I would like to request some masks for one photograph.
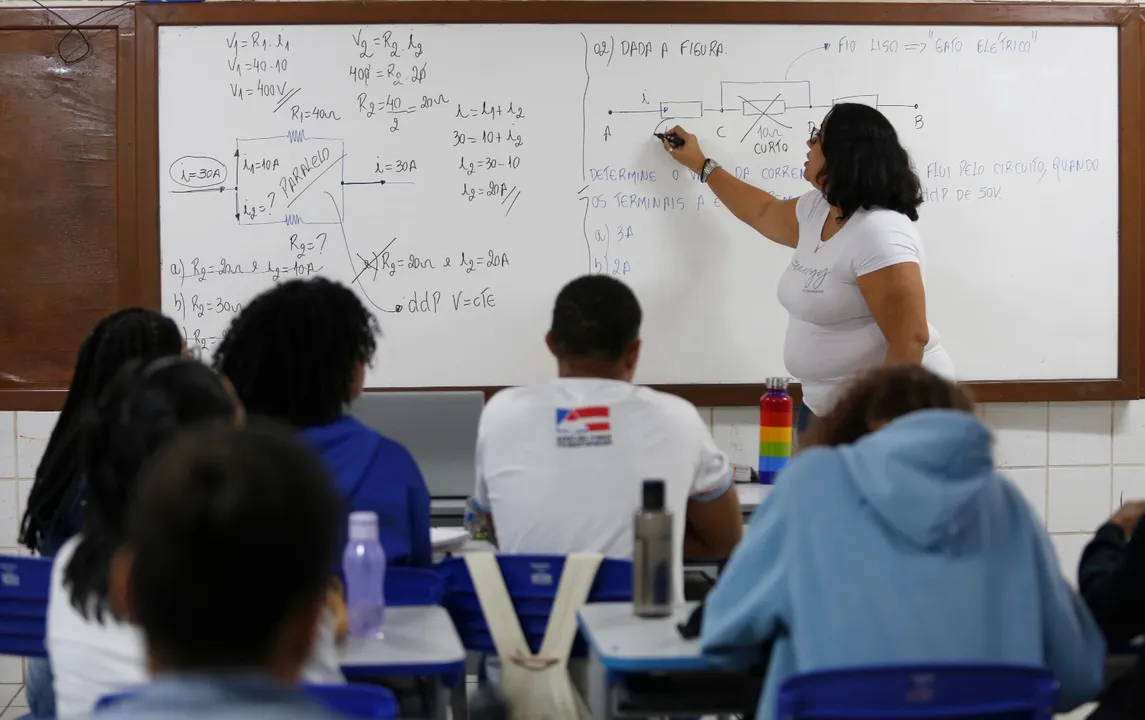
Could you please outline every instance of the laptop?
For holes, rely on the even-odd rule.
[[[368,426],[405,446],[415,458],[433,499],[451,498],[464,499],[472,495],[475,484],[475,450],[478,424],[484,405],[484,394],[480,391],[411,391],[407,392],[365,392],[350,405],[350,413]]]

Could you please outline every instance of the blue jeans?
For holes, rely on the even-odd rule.
[[[25,681],[25,693],[31,714],[37,718],[53,718],[55,714],[55,700],[53,686],[53,675],[48,658],[27,658],[27,675]]]

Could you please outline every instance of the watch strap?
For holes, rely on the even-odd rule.
[[[701,183],[706,183],[713,171],[721,166],[714,159],[708,158],[705,161],[700,174],[700,179]]]

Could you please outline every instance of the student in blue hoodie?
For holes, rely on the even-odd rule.
[[[214,355],[214,367],[231,381],[249,414],[269,417],[290,424],[315,446],[336,481],[346,509],[338,545],[339,553],[346,543],[348,513],[356,511],[375,511],[379,518],[380,539],[390,564],[427,567],[433,562],[430,534],[430,496],[418,466],[406,448],[371,429],[346,412],[348,404],[363,391],[366,370],[375,355],[379,330],[376,320],[352,289],[322,277],[284,282],[256,297],[236,316]]]
[[[1001,662],[1048,666],[1060,682],[1056,710],[1067,711],[1093,698],[1101,690],[1106,643],[1088,610],[1063,578],[1046,532],[1018,490],[995,471],[990,431],[972,415],[972,402],[963,391],[919,366],[882,367],[859,379],[811,430],[806,447],[782,474],[769,498],[758,508],[745,535],[705,603],[701,639],[704,653],[722,665],[744,669],[760,663],[765,646],[771,646],[770,662],[756,717],[772,719],[780,684],[794,674],[830,668],[923,662]]]

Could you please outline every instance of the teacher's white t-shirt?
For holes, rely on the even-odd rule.
[[[795,252],[778,285],[778,299],[790,315],[784,350],[785,367],[802,385],[804,402],[813,413],[822,414],[829,410],[840,387],[855,373],[883,364],[888,342],[878,328],[858,286],[858,277],[907,261],[925,267],[921,242],[913,222],[901,213],[888,210],[858,210],[828,242],[820,242],[822,228],[831,208],[822,192],[814,190],[801,196],[795,205],[800,234]],[[953,380],[953,365],[936,330],[929,326],[929,342],[924,351],[922,366]]]

